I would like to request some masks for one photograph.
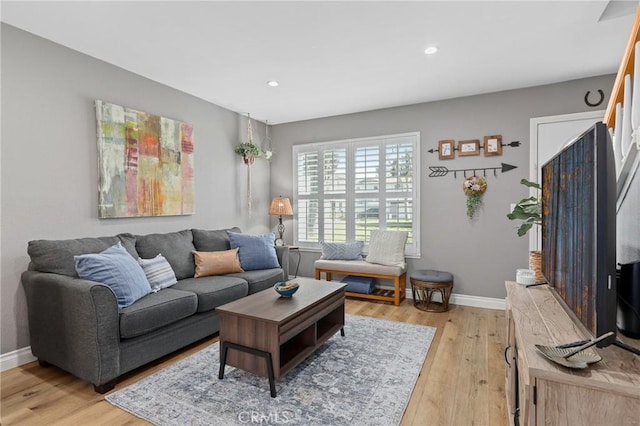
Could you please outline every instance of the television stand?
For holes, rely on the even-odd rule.
[[[615,340],[612,345],[614,345],[621,348],[633,353],[636,355],[640,356],[640,349],[637,348],[627,344],[619,340]]]
[[[531,425],[593,425],[616,425],[637,424],[640,411],[640,364],[636,356],[612,344],[605,348],[590,348],[586,350],[600,354],[602,360],[584,369],[571,369],[560,366],[548,360],[537,351],[534,344],[555,345],[582,340],[588,337],[562,307],[547,285],[527,288],[514,282],[507,282],[507,307],[506,311],[507,327],[507,345],[505,351],[507,404],[510,424]]]

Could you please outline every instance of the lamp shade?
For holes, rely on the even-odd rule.
[[[274,197],[272,200],[269,212],[270,215],[290,216],[293,215],[293,210],[289,198],[285,197]]]

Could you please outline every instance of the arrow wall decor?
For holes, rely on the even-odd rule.
[[[458,172],[463,172],[466,179],[466,172],[473,172],[472,176],[476,174],[477,171],[482,171],[484,176],[486,176],[488,170],[492,170],[495,177],[497,174],[497,170],[500,170],[502,174],[518,167],[513,165],[502,163],[500,167],[475,168],[459,169],[448,169],[447,167],[439,166],[430,166],[429,168],[430,172],[429,177],[441,177],[453,172],[455,179]]]

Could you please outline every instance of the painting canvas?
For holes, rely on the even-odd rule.
[[[193,125],[121,106],[96,100],[97,135],[99,171],[99,218],[182,215],[194,214],[194,154]]]

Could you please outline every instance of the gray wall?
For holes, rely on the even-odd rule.
[[[27,242],[33,239],[57,239],[109,235],[125,231],[139,234],[173,231],[195,227],[213,229],[238,225],[245,231],[264,232],[276,223],[266,214],[269,207],[269,162],[258,160],[253,168],[253,215],[247,215],[245,200],[246,188],[246,169],[232,147],[246,136],[246,118],[212,104],[9,26],[2,23],[1,81],[2,85],[1,218],[1,350],[3,354],[29,345],[26,306],[19,276],[28,265]],[[100,220],[97,214],[97,165],[95,99],[100,99],[155,114],[192,123],[194,127],[196,214],[189,216]],[[264,125],[254,123],[254,136],[258,143],[264,135]]]
[[[515,236],[515,224],[505,218],[511,204],[527,194],[518,181],[528,176],[529,118],[589,110],[582,101],[585,91],[603,89],[608,97],[614,76],[607,76],[545,86],[273,126],[271,134],[275,152],[272,164],[259,160],[253,168],[253,215],[246,214],[246,169],[233,151],[233,145],[245,138],[246,120],[230,111],[4,24],[2,24],[2,103],[0,280],[1,290],[1,354],[29,346],[26,306],[19,276],[29,263],[26,249],[28,240],[110,235],[120,232],[146,233],[171,231],[193,227],[212,229],[237,225],[250,232],[264,232],[276,224],[266,213],[271,195],[292,196],[292,144],[415,131],[421,131],[422,160],[421,219],[422,258],[409,260],[410,268],[440,268],[453,272],[456,279],[455,293],[504,298],[504,280],[514,278],[516,268],[527,267],[528,239]],[[196,163],[196,214],[189,216],[100,220],[97,216],[97,166],[95,116],[92,101],[100,99],[194,124]],[[427,166],[440,164],[452,168],[499,166],[503,161],[519,168],[498,177],[489,176],[483,209],[474,221],[466,219],[461,177],[428,178]],[[502,134],[505,142],[520,140],[524,146],[504,149],[502,157],[469,157],[441,162],[426,149],[435,148],[439,139],[473,139],[496,133]],[[303,252],[300,275],[313,276],[313,262],[320,254]],[[264,125],[254,124],[254,137],[259,143],[264,135]],[[292,221],[287,221],[287,237],[291,238]]]
[[[455,279],[454,293],[468,295],[501,298],[505,297],[504,280],[515,279],[515,269],[528,267],[528,238],[518,238],[515,229],[516,223],[505,218],[511,205],[528,194],[527,189],[518,182],[523,178],[529,178],[529,118],[587,111],[591,109],[583,101],[586,92],[601,89],[606,93],[605,102],[597,109],[605,109],[614,80],[614,75],[610,75],[556,84],[394,108],[272,126],[271,135],[278,153],[272,168],[272,192],[292,196],[292,170],[291,147],[295,144],[418,131],[421,133],[421,235],[421,258],[408,260],[410,271],[420,268],[444,269],[453,272]],[[451,175],[437,178],[428,177],[428,166],[441,165],[453,169],[500,166],[501,161],[519,167],[507,173],[487,176],[488,188],[484,196],[484,206],[475,219],[469,220],[465,213],[465,197],[462,190],[463,176],[456,179]],[[491,134],[502,134],[503,142],[520,141],[523,145],[517,148],[505,147],[502,156],[491,157],[475,156],[439,161],[437,154],[428,154],[427,149],[437,148],[438,141],[444,139],[480,139]],[[300,275],[313,276],[313,261],[319,257],[319,253],[303,252]],[[293,228],[292,221],[288,221],[287,229]]]

